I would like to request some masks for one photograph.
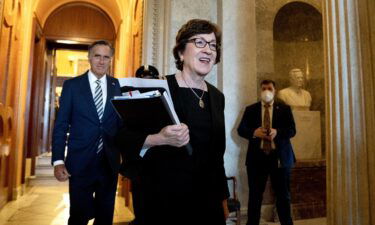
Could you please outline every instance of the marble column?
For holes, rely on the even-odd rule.
[[[223,39],[223,51],[222,62],[218,69],[222,72],[222,83],[219,82],[219,86],[222,85],[222,89],[226,99],[225,113],[226,127],[226,137],[227,145],[225,157],[225,164],[227,176],[236,176],[238,180],[237,192],[241,202],[241,208],[246,212],[248,199],[248,186],[245,163],[248,143],[245,139],[239,137],[236,130],[244,112],[245,107],[257,101],[257,88],[259,84],[257,83],[256,50],[256,45],[257,41],[256,36],[255,1],[232,1],[222,0],[221,11],[220,15],[222,19]]]
[[[327,137],[326,141],[327,153],[327,220],[329,225],[360,225],[375,224],[375,184],[374,180],[375,166],[375,141],[374,137],[375,127],[374,104],[375,100],[374,87],[374,64],[375,49],[374,40],[375,23],[373,13],[375,9],[373,0],[358,1],[354,0],[324,0],[324,6],[326,65],[326,93]]]

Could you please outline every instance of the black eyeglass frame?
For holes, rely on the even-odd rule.
[[[188,40],[187,42],[190,43],[194,43],[194,45],[198,48],[205,48],[208,43],[208,45],[210,50],[214,51],[216,52],[218,47],[219,47],[217,43],[216,44],[216,40],[213,40],[209,42],[202,38],[196,37],[198,38],[193,38]],[[198,41],[197,43],[197,40],[202,42],[203,45],[200,45]]]

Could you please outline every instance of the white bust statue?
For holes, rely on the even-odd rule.
[[[310,93],[302,88],[304,83],[304,79],[303,74],[301,70],[297,68],[296,68],[294,69],[293,69],[289,72],[290,86],[284,89],[280,90],[278,94],[278,98],[280,99],[290,106],[294,110],[303,110],[307,111],[310,110],[311,103],[312,99]]]

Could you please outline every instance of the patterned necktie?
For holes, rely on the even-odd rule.
[[[103,103],[103,92],[101,86],[101,82],[99,79],[94,82],[97,84],[97,85],[95,89],[94,101],[97,111],[100,122],[101,122],[104,110]],[[103,148],[103,140],[101,135],[99,138],[98,145],[98,149],[97,153],[99,153]]]
[[[269,134],[271,126],[270,125],[271,123],[270,118],[270,114],[269,110],[270,106],[269,104],[265,104],[264,107],[265,107],[264,116],[264,127],[267,131],[267,135]],[[268,139],[263,139],[263,151],[268,155],[271,151],[272,150],[271,141],[267,140]]]

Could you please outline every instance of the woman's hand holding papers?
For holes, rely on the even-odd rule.
[[[159,145],[170,145],[176,147],[181,147],[189,143],[190,138],[189,134],[189,130],[186,124],[180,123],[182,124],[176,125],[170,125],[163,128],[160,132],[156,134],[148,135],[145,141],[144,146],[145,147],[151,147]]]

